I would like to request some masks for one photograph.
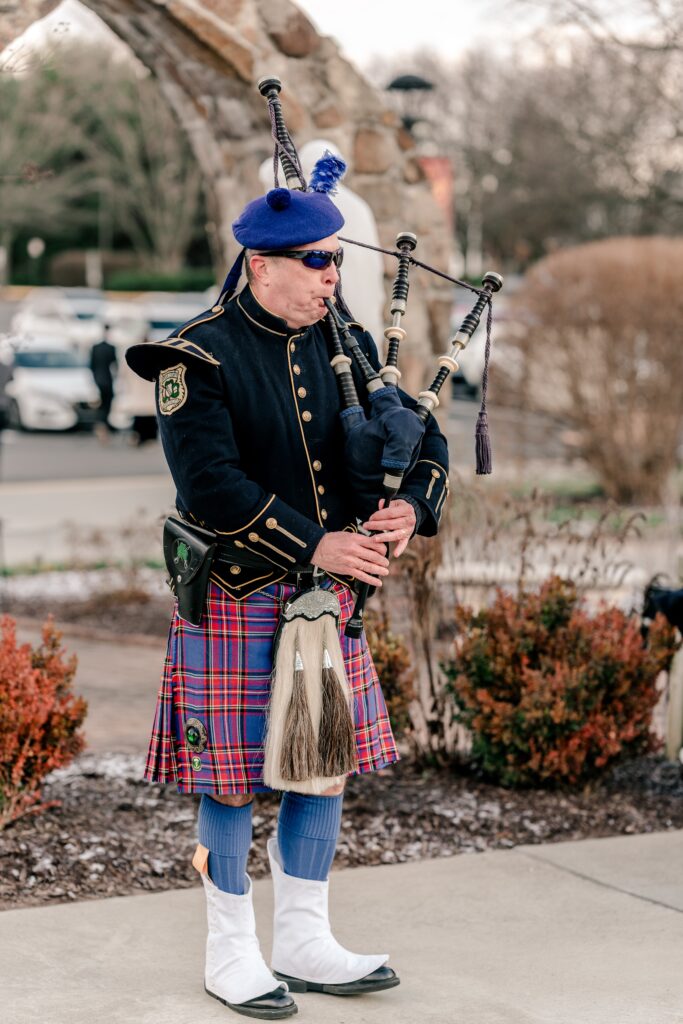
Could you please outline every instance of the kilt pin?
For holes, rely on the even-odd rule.
[[[190,625],[174,611],[144,777],[150,783],[175,783],[180,792],[221,794],[269,791],[262,781],[264,740],[273,658],[273,641],[283,605],[295,591],[295,586],[276,583],[242,601],[234,600],[214,583],[210,583],[201,626]],[[330,580],[324,585],[338,595],[341,611],[341,644],[352,700],[359,774],[376,771],[400,759],[381,688],[365,637],[353,639],[343,636],[343,627],[353,611],[354,594],[345,585]],[[200,720],[207,733],[205,750],[196,753],[187,745],[186,728],[188,720]]]

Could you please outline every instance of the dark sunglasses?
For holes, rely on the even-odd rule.
[[[282,257],[300,260],[304,266],[310,269],[320,270],[328,268],[332,262],[338,269],[343,263],[344,249],[340,247],[336,251],[318,250],[278,250],[260,251],[256,254],[263,256]]]

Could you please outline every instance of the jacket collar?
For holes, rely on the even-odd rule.
[[[250,287],[247,284],[237,297],[236,302],[242,313],[251,323],[273,334],[282,337],[289,337],[293,335],[304,335],[310,327],[296,328],[289,327],[284,319],[276,315],[264,307],[255,297]]]

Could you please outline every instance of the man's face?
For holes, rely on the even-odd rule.
[[[323,299],[332,297],[339,277],[336,266],[332,262],[327,268],[317,270],[306,267],[300,260],[282,257],[261,257],[265,261],[264,274],[259,287],[254,289],[256,296],[270,311],[283,318],[290,327],[297,328],[312,325],[324,317],[327,312]],[[336,234],[315,242],[291,248],[302,251],[308,249],[323,250],[333,252],[340,247]]]

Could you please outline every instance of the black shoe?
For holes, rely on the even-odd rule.
[[[231,1003],[212,992],[205,987],[205,992],[239,1014],[260,1019],[273,1020],[286,1018],[292,1016],[298,1012],[297,1005],[291,996],[281,987],[254,999],[238,1004]]]
[[[323,993],[341,996],[356,995],[380,991],[395,987],[400,984],[400,979],[392,969],[386,966],[382,966],[370,974],[358,980],[345,983],[333,984],[310,982],[288,976],[276,971],[272,971],[276,978],[287,983],[291,992],[301,993],[306,991]]]

